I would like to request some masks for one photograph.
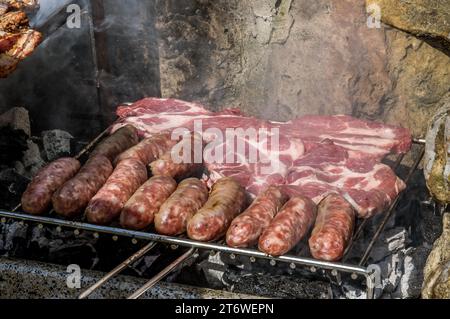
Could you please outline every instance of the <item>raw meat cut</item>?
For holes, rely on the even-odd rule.
[[[204,163],[210,173],[208,181],[209,187],[222,177],[232,177],[243,185],[251,194],[256,195],[263,189],[272,184],[284,184],[284,179],[294,159],[304,154],[304,146],[300,138],[288,137],[277,133],[278,127],[274,127],[270,121],[244,116],[238,109],[228,109],[221,112],[214,113],[195,103],[191,103],[173,99],[165,99],[147,98],[132,105],[119,107],[117,111],[120,119],[112,128],[113,133],[124,125],[131,124],[137,128],[141,135],[146,137],[163,132],[170,132],[183,127],[187,132],[201,130],[205,143],[215,143],[213,148],[206,147]],[[232,136],[226,132],[234,129],[242,129],[242,131],[234,131]],[[250,154],[257,154],[253,161],[251,161]],[[222,155],[217,156],[215,150],[221,150]],[[217,139],[220,134],[223,139]],[[233,159],[228,159],[231,154]],[[246,131],[250,128],[254,131]],[[231,143],[227,136],[232,139]],[[239,151],[240,146],[243,152]],[[276,148],[273,143],[277,143]]]
[[[182,127],[189,131],[203,132],[204,143],[214,144],[214,149],[223,150],[223,154],[208,153],[208,145],[206,145],[204,155],[210,154],[214,161],[208,160],[208,156],[204,156],[204,163],[209,173],[207,183],[211,185],[222,177],[233,177],[253,195],[257,195],[270,184],[283,185],[287,193],[303,195],[312,199],[317,203],[331,193],[339,193],[351,203],[360,217],[367,218],[385,209],[406,186],[388,166],[380,163],[381,159],[391,153],[405,153],[411,148],[411,133],[406,129],[359,119],[343,115],[329,116],[313,115],[301,117],[285,123],[268,121],[244,115],[239,110],[230,109],[214,113],[197,104],[171,99],[146,98],[130,106],[122,106],[118,108],[119,121],[112,127],[112,132],[127,124],[133,124],[142,136],[149,136],[166,131],[171,132],[178,128]],[[232,142],[226,139],[227,129],[241,129],[243,134],[233,136]],[[262,141],[261,134],[256,136],[247,134],[249,129],[264,130],[266,139]],[[251,155],[256,150],[258,155],[256,161],[250,161]],[[236,145],[244,146],[244,152],[238,152]],[[278,143],[277,147],[272,147],[274,142]],[[230,155],[233,161],[227,160]]]
[[[313,150],[296,160],[286,179],[285,191],[290,194],[300,194],[310,198],[318,205],[330,193],[339,193],[355,208],[359,217],[367,218],[386,209],[406,186],[402,180],[396,176],[389,166],[373,160],[362,161],[350,157],[348,150],[329,141],[316,146]]]

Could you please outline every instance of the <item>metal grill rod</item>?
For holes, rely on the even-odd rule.
[[[365,252],[358,265],[361,266],[365,264],[371,252],[373,247],[379,236],[383,230],[388,221],[393,214],[395,210],[397,205],[402,197],[406,193],[404,192],[398,196],[392,204],[389,209],[382,221],[375,234],[369,244]],[[423,158],[425,153],[425,148],[422,148],[420,154],[414,163],[409,172],[405,180],[405,183],[408,184],[412,176],[416,170]]]
[[[189,249],[189,250],[179,257],[160,272],[140,288],[134,293],[127,298],[128,299],[137,299],[141,296],[147,291],[160,281],[183,262],[189,258],[195,253],[196,249],[192,248]]]
[[[82,293],[79,295],[78,299],[85,299],[110,279],[117,275],[127,267],[132,264],[143,256],[154,247],[155,247],[156,243],[155,242],[151,242],[145,246],[120,264],[110,272],[100,279],[94,284],[88,288]]]
[[[125,229],[103,226],[54,218],[9,212],[0,210],[0,217],[10,218],[32,222],[47,224],[63,227],[88,231],[128,237],[145,240],[177,245],[185,247],[191,247],[222,252],[232,254],[265,259],[296,264],[301,265],[331,270],[334,270],[363,275],[367,274],[367,269],[364,267],[356,266],[342,263],[322,261],[310,258],[299,257],[291,255],[286,255],[278,257],[273,257],[255,249],[233,248],[228,246],[215,243],[201,242],[191,240],[177,237],[171,237],[147,232],[133,231]]]

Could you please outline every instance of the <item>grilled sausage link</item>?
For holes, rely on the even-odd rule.
[[[162,176],[154,176],[141,186],[127,202],[122,211],[120,217],[120,223],[125,228],[136,230],[144,229],[152,223],[155,215],[163,204],[175,190],[177,186],[175,180],[170,177]]]
[[[40,169],[38,173],[34,177],[23,194],[21,200],[22,207],[25,212],[36,215],[42,214],[50,208],[52,200],[52,196],[57,189],[61,187],[64,183],[75,175],[80,168],[80,163],[78,160],[71,158],[61,158]]]
[[[113,170],[112,165],[108,158],[102,155],[98,155],[89,159],[76,175],[71,179],[67,181],[64,185],[53,194],[52,201],[54,210],[58,214],[68,218],[73,218],[82,213],[91,199],[103,185],[111,174]]]
[[[138,131],[134,126],[130,125],[126,125],[115,132],[100,143],[92,152],[90,156],[91,157],[98,155],[103,155],[107,157],[113,164],[116,157],[123,152],[133,146],[137,144],[139,140],[138,135]]]
[[[245,189],[232,178],[221,178],[213,186],[208,200],[204,206],[189,220],[187,227],[188,236],[192,239],[202,241],[210,241],[218,239],[225,234],[232,220],[245,208],[246,200],[246,196]]]
[[[270,186],[256,198],[249,208],[248,208],[240,215],[235,218],[227,232],[226,241],[229,246],[234,247],[248,247],[257,243],[259,238],[262,233],[269,225],[272,220],[288,199],[279,187],[275,186]]]
[[[102,225],[109,224],[119,216],[124,205],[134,193],[147,179],[147,171],[145,166],[140,161],[133,159],[129,159],[119,162],[111,175],[103,186],[91,200],[86,209],[86,216],[89,222]]]
[[[159,158],[163,156],[176,142],[171,140],[171,136],[167,133],[168,134],[159,134],[143,140],[141,142],[122,153],[115,160],[116,164],[121,161],[125,159],[133,158],[141,161],[145,165],[147,165]]]
[[[206,202],[208,198],[208,189],[204,182],[196,178],[190,178],[182,181],[178,186],[176,190],[161,207],[155,218],[155,227],[158,233],[166,235],[177,235],[185,232],[187,224],[192,217]]]
[[[308,198],[301,196],[297,196],[291,198],[283,207],[279,213],[274,218],[268,228],[264,231],[259,240],[259,249],[265,253],[274,256],[280,256],[291,250],[306,234],[313,224],[316,218],[317,212],[315,204]]]
[[[340,195],[332,194],[327,197],[319,204],[318,215],[315,226],[309,241],[310,250],[313,257],[321,260],[334,261],[341,259],[352,236],[355,223],[355,212],[352,206],[343,198]]]
[[[185,178],[194,174],[201,168],[202,157],[198,158],[195,158],[195,148],[202,148],[197,151],[203,153],[203,144],[202,137],[198,134],[194,133],[186,137],[184,137],[182,141],[169,150],[159,159],[150,164],[150,168],[153,175],[169,176],[178,179]]]

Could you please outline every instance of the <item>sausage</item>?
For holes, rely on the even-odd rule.
[[[152,223],[155,215],[161,206],[175,190],[177,186],[176,182],[171,177],[161,176],[154,176],[141,186],[127,202],[122,211],[120,217],[120,224],[125,228],[136,230],[144,229]]]
[[[132,158],[139,160],[145,165],[147,165],[164,155],[176,142],[171,140],[170,134],[159,134],[145,139],[141,141],[141,142],[122,153],[116,158],[115,162],[116,164],[121,161],[125,159]]]
[[[150,164],[150,168],[153,175],[169,176],[178,179],[185,178],[194,174],[201,168],[202,157],[196,159],[196,151],[202,155],[203,151],[203,144],[202,137],[198,134],[194,133],[189,135],[189,137],[184,137],[183,140],[168,151],[159,159]],[[198,151],[195,147],[199,147]]]
[[[108,137],[97,146],[95,148],[89,157],[93,157],[97,155],[103,155],[107,157],[113,164],[116,157],[123,152],[133,146],[137,144],[139,140],[138,135],[138,131],[134,126],[130,125],[126,125],[118,130]]]
[[[56,160],[39,170],[27,187],[27,188],[23,194],[21,200],[22,207],[24,211],[31,214],[38,215],[45,213],[50,208],[52,200],[52,196],[57,189],[61,187],[64,183],[75,175],[80,168],[80,163],[78,160],[71,158],[62,158],[57,160]]]
[[[192,217],[207,201],[209,192],[204,182],[196,178],[190,178],[182,181],[178,186],[176,190],[161,207],[155,218],[155,227],[157,232],[166,235],[177,235],[185,232],[187,224]]]
[[[234,247],[248,247],[257,243],[259,238],[262,233],[269,225],[272,220],[287,200],[287,195],[284,194],[278,186],[269,186],[265,191],[258,196],[247,210],[243,213],[235,218],[227,232],[226,241],[229,246]]]
[[[355,223],[356,214],[352,206],[343,198],[340,195],[332,194],[327,197],[319,204],[318,215],[315,226],[313,230],[312,235],[309,240],[309,245],[312,256],[317,259],[328,261],[335,261],[342,258],[346,248],[350,241],[352,236]]]
[[[205,204],[189,221],[187,227],[188,236],[192,239],[200,241],[212,241],[218,239],[224,235],[232,221],[245,208],[246,200],[246,194],[244,188],[232,178],[221,178],[213,186],[209,198]]]
[[[98,155],[89,159],[76,175],[65,183],[58,191],[53,194],[52,201],[55,212],[58,214],[68,218],[72,218],[81,214],[91,199],[103,185],[111,174],[113,170],[112,165],[108,158],[102,155]]]
[[[291,250],[304,237],[315,221],[317,214],[317,209],[315,204],[308,198],[301,196],[295,196],[290,199],[272,221],[268,228],[264,231],[259,240],[258,246],[261,251],[269,255],[276,256],[280,256]]]
[[[139,187],[147,180],[147,171],[145,166],[139,160],[133,159],[128,159],[120,162],[118,164],[111,175],[103,186],[91,200],[86,209],[86,214],[87,220],[91,223],[103,225],[109,224],[118,217],[125,204]]]

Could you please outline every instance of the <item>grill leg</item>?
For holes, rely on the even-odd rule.
[[[120,264],[110,272],[103,277],[99,280],[93,285],[88,288],[82,293],[79,295],[78,299],[84,299],[86,298],[110,279],[119,273],[127,267],[143,256],[154,247],[157,243],[151,242],[145,246],[140,250]]]

